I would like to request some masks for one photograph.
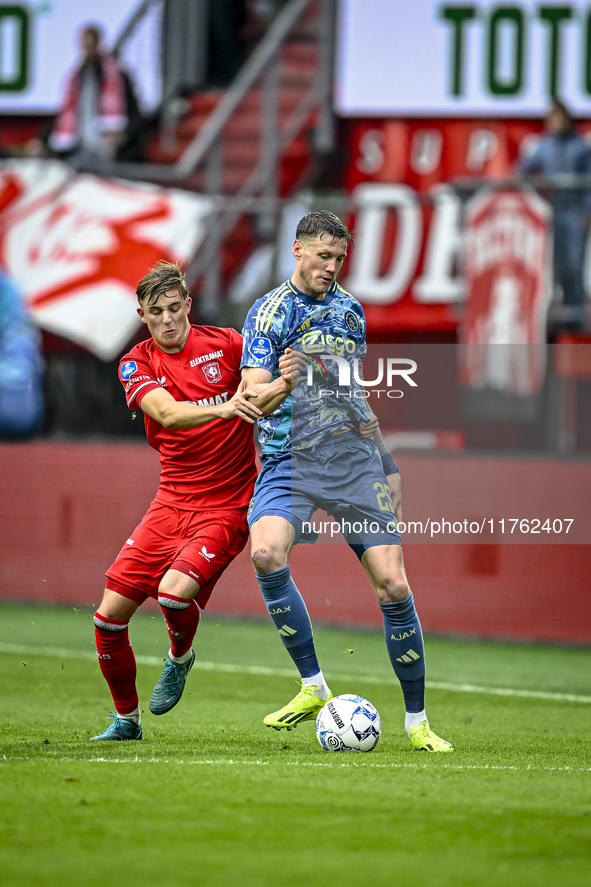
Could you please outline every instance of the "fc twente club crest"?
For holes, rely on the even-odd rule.
[[[206,365],[202,366],[202,369],[207,381],[211,384],[221,381],[222,375],[220,367],[218,362],[215,361]]]

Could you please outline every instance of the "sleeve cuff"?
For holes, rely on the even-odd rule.
[[[393,475],[391,474],[399,473],[399,469],[392,456],[390,453],[388,453],[381,456],[381,459],[384,472],[386,476]]]

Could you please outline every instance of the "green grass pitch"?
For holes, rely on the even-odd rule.
[[[434,729],[455,744],[454,754],[440,755],[412,752],[404,731],[402,697],[378,632],[317,628],[318,653],[334,693],[357,692],[372,700],[382,715],[383,734],[372,754],[325,753],[317,742],[312,722],[282,733],[263,727],[263,715],[286,702],[297,690],[295,673],[270,623],[220,620],[206,613],[196,639],[197,662],[180,705],[163,718],[151,716],[146,706],[168,645],[161,616],[138,613],[131,625],[143,709],[144,742],[89,743],[87,738],[105,728],[111,703],[94,654],[91,614],[70,609],[0,606],[0,682],[2,706],[0,741],[0,883],[5,887],[143,887],[307,885],[469,887],[588,887],[591,880],[591,652],[586,649],[427,638],[429,716]]]

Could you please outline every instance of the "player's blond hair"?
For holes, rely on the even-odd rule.
[[[138,301],[142,307],[144,303],[149,306],[155,303],[162,293],[176,289],[184,301],[188,298],[189,292],[185,277],[180,264],[159,260],[140,281],[137,286],[136,291]]]

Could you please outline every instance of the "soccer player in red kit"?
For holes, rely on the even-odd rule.
[[[195,657],[192,646],[201,613],[223,571],[246,544],[248,533],[246,515],[256,476],[255,457],[252,424],[263,413],[247,399],[257,395],[243,387],[240,370],[243,338],[233,330],[189,324],[191,301],[180,266],[160,261],[137,285],[138,313],[152,337],[134,347],[120,362],[119,373],[130,410],[143,410],[148,443],[160,453],[161,471],[158,493],[140,524],[131,534],[108,573],[103,599],[94,619],[98,659],[115,704],[114,722],[93,740],[142,740],[135,657],[128,636],[128,624],[134,612],[149,596],[158,600],[166,622],[171,645],[162,675],[149,702],[152,714],[165,714],[179,701]]]

